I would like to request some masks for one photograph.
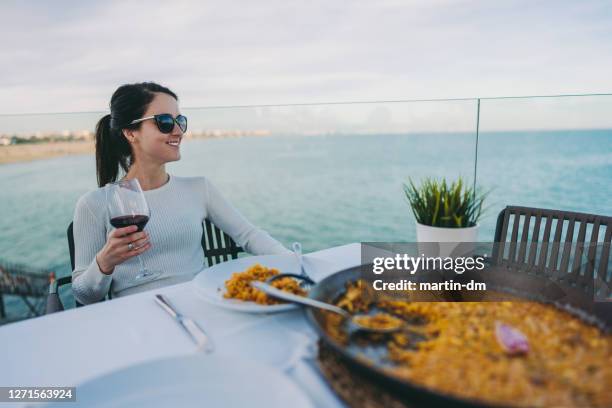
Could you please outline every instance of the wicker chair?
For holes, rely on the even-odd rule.
[[[203,234],[201,243],[208,266],[233,259],[237,259],[239,253],[244,252],[242,248],[238,246],[230,236],[218,228],[206,218],[203,227]],[[50,284],[47,300],[46,314],[64,310],[64,306],[61,301],[58,294],[58,288],[64,285],[70,284],[72,280],[72,276],[66,276],[57,279]],[[75,267],[75,250],[73,230],[73,223],[70,224],[67,230],[67,235],[71,266],[73,271]],[[82,306],[79,302],[75,300],[76,307]]]

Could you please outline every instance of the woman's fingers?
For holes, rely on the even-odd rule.
[[[146,235],[141,238],[133,241],[131,243],[134,248],[140,247],[144,245],[149,242],[149,238]],[[129,247],[129,244],[128,245]]]
[[[130,258],[138,255],[144,252],[150,248],[152,244],[148,243],[138,247],[135,246],[133,250],[129,250],[125,253],[124,254],[125,259],[129,259]]]
[[[149,235],[145,231],[137,232],[137,226],[130,226],[128,227],[115,229],[110,234],[106,244],[97,257],[98,262],[101,268],[105,265],[109,267],[103,270],[112,272],[115,266],[120,264],[128,259],[141,254],[150,248]]]
[[[134,225],[130,226],[116,229],[111,232],[110,237],[119,238],[120,238],[133,233],[137,231],[138,227]]]
[[[125,253],[126,256],[129,257],[136,255],[143,252],[149,248],[151,244],[148,240],[148,236],[144,238],[140,239],[132,242],[126,246],[127,249]]]
[[[150,246],[148,234],[143,231],[141,232],[135,232],[125,236],[117,237],[110,237],[109,242],[110,250],[123,260],[130,258],[146,250],[148,245]]]
[[[113,238],[113,241],[115,245],[119,246],[123,245],[127,245],[136,241],[146,238],[148,239],[148,234],[144,231],[140,232],[134,233],[124,236],[120,238]]]
[[[142,237],[144,238],[129,241],[125,242],[116,243],[115,247],[118,252],[123,253],[129,252],[134,250],[135,249],[140,248],[149,243],[149,240],[147,236]]]

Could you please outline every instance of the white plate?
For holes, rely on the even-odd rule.
[[[289,304],[262,305],[252,302],[224,298],[222,294],[226,293],[225,281],[229,279],[233,273],[245,271],[249,267],[257,263],[269,268],[276,268],[282,273],[299,273],[299,266],[295,255],[288,254],[286,255],[273,255],[245,257],[215,265],[202,271],[194,278],[193,283],[197,293],[208,302],[217,306],[232,310],[250,313],[275,313],[294,309],[300,306]],[[308,274],[313,280],[317,281],[333,271],[333,265],[329,262],[310,257],[306,254],[303,258],[305,268]]]
[[[110,407],[124,408],[143,407],[151,408],[164,407],[219,407],[240,408],[252,406],[263,406],[271,408],[312,408],[311,402],[301,389],[285,375],[269,366],[217,354],[196,354],[182,357],[153,361],[133,366],[110,373],[76,386],[76,402],[50,403],[48,408],[67,407],[93,407],[97,408]]]

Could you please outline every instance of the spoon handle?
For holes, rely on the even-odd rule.
[[[309,306],[337,313],[345,317],[350,317],[349,313],[342,308],[319,301],[280,290],[263,282],[256,281],[251,283],[251,285],[256,288],[273,297],[293,303]]]
[[[300,270],[300,274],[305,277],[310,278],[306,272],[304,266],[302,248],[301,244],[298,242],[294,242],[292,245],[292,249],[297,259]]]

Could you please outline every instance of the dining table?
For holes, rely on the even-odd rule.
[[[280,313],[251,314],[223,308],[206,301],[200,296],[192,280],[187,282],[139,293],[5,325],[0,328],[0,387],[76,387],[78,401],[78,385],[96,378],[131,366],[160,359],[185,356],[202,352],[185,332],[155,301],[155,294],[161,293],[183,314],[191,318],[207,332],[215,346],[213,352],[242,358],[272,367],[285,375],[301,389],[315,407],[343,407],[344,403],[334,393],[319,370],[317,364],[317,334],[308,322],[303,309],[298,308]],[[312,274],[316,281],[332,273],[361,264],[361,244],[352,243],[305,254],[304,260],[322,261],[329,267]],[[253,401],[253,406],[265,405],[265,401]]]

